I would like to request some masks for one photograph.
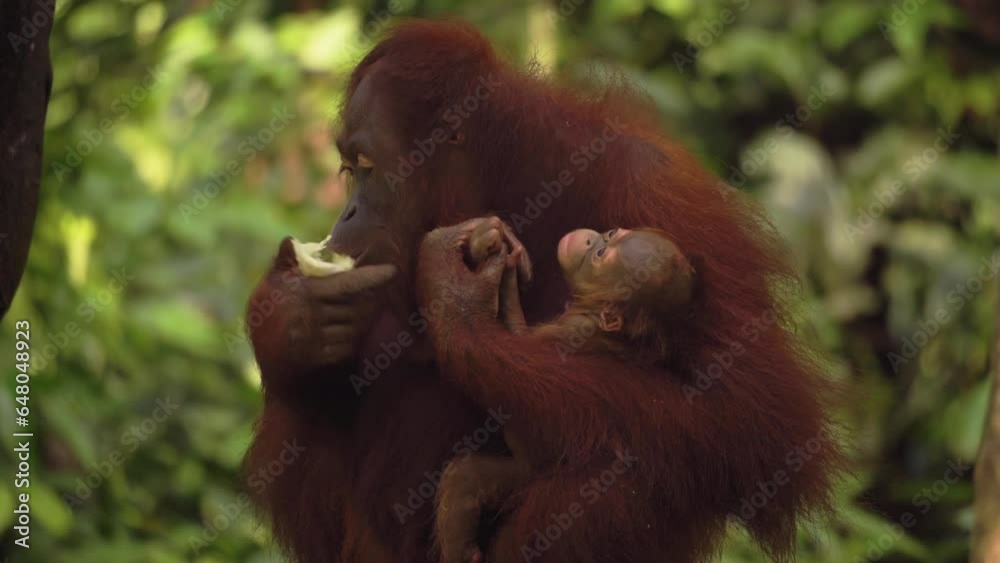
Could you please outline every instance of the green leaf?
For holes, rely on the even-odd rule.
[[[1000,183],[995,180],[1000,177],[1000,160],[993,154],[965,151],[963,152],[950,152],[928,169],[928,176],[941,185],[943,190],[965,197],[971,201],[980,200],[1000,202]]]
[[[645,9],[646,5],[645,0],[595,0],[593,15],[594,19],[600,22],[607,22],[619,20],[637,16]]]
[[[841,50],[857,38],[866,33],[872,32],[879,15],[878,8],[875,4],[867,3],[844,2],[840,3],[828,3],[820,22],[820,34],[825,45],[834,50]]]
[[[940,421],[946,425],[947,433],[945,437],[945,442],[953,454],[963,460],[975,460],[983,432],[989,400],[990,383],[989,379],[984,379],[973,388],[963,393],[958,397],[951,401],[941,414]]]
[[[858,79],[857,88],[857,95],[861,104],[870,107],[880,106],[889,103],[898,95],[902,94],[911,80],[910,67],[900,59],[895,57],[880,61],[866,68]]]
[[[136,325],[136,329],[146,331],[152,338],[160,340],[164,344],[177,347],[183,350],[201,355],[216,356],[221,340],[214,323],[205,312],[180,296],[166,301],[138,303],[134,308],[133,321]]]
[[[97,452],[92,437],[88,434],[89,425],[80,424],[78,417],[82,416],[79,411],[68,406],[62,397],[48,397],[46,401],[44,413],[46,427],[68,443],[73,453],[85,467],[97,461]]]
[[[878,539],[887,535],[893,540],[887,551],[892,554],[898,552],[922,561],[930,560],[931,552],[921,542],[917,540],[898,522],[891,522],[864,510],[852,506],[845,509],[845,522],[848,526],[856,531],[863,537],[875,541],[878,546]],[[904,535],[897,537],[898,529],[904,530]]]
[[[143,44],[147,44],[156,38],[161,30],[167,15],[166,9],[161,2],[150,2],[141,6],[137,11],[135,17],[135,31],[138,41]]]
[[[887,33],[889,39],[901,56],[909,62],[916,63],[921,57],[923,50],[925,38],[929,25],[930,10],[925,6],[918,5],[915,9],[905,12],[902,6],[910,6],[915,4],[899,3],[893,5],[882,21],[888,26]]]
[[[15,508],[15,496],[10,490],[5,483],[0,483],[0,531],[7,529],[8,525],[12,524],[14,517],[13,511]]]
[[[310,20],[299,20],[280,27],[278,34],[279,42],[283,48],[296,54],[304,70],[326,71],[343,69],[359,59],[370,46],[358,31],[360,27],[358,14],[352,7],[343,7],[328,15]]]
[[[679,18],[690,15],[694,7],[692,0],[651,0],[650,4],[653,8],[670,17]]]
[[[998,106],[1000,103],[1000,85],[997,80],[984,76],[977,76],[969,79],[965,86],[965,94],[969,104],[976,113],[983,117],[988,117],[996,114]]]
[[[72,38],[79,41],[96,41],[120,35],[130,27],[123,10],[116,4],[108,2],[91,2],[81,4],[71,12],[71,16],[65,25],[68,35]]]
[[[73,517],[69,508],[53,490],[37,480],[33,480],[30,490],[30,504],[32,511],[40,524],[57,536],[64,536],[70,531],[73,521]]]

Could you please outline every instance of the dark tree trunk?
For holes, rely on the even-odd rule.
[[[51,67],[49,57],[48,41],[53,19],[54,0],[0,0],[0,147],[0,319],[7,312],[24,269],[28,254],[37,208],[41,171],[44,125],[51,84]]]

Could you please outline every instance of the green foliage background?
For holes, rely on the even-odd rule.
[[[998,246],[1000,164],[997,160],[1000,34],[986,12],[973,12],[942,0],[896,2],[792,0],[564,0],[562,4],[518,1],[401,0],[397,3],[236,0],[160,2],[93,0],[59,4],[52,46],[55,81],[48,115],[43,195],[29,266],[12,311],[0,327],[0,341],[13,352],[14,320],[30,319],[35,360],[30,404],[36,437],[32,476],[33,528],[31,551],[11,550],[13,489],[7,475],[0,483],[0,528],[13,561],[257,562],[281,559],[251,512],[243,509],[215,536],[205,536],[205,522],[231,510],[243,485],[237,472],[260,401],[257,373],[241,327],[244,304],[284,234],[319,240],[334,222],[344,198],[331,134],[346,75],[388,18],[454,15],[476,22],[517,62],[532,59],[570,78],[596,77],[616,68],[646,91],[662,112],[664,125],[724,177],[767,204],[801,266],[806,283],[805,333],[831,354],[837,378],[848,382],[853,397],[843,414],[859,472],[843,486],[839,517],[802,533],[799,562],[843,562],[876,555],[883,561],[961,561],[973,521],[970,472],[939,496],[920,492],[944,477],[948,462],[974,461],[987,403],[990,341],[996,304],[995,282],[958,299],[951,291],[968,283]],[[0,462],[6,474],[13,465],[13,376],[0,389]],[[267,128],[273,112],[284,109],[295,117],[251,156],[243,141]],[[941,309],[948,317],[911,358],[902,354]],[[728,563],[762,559],[737,535],[724,557]],[[904,538],[887,540],[887,526],[909,510],[917,521]],[[158,399],[179,405],[164,421],[153,421]],[[957,135],[949,145],[933,144],[940,135]],[[239,172],[219,177],[232,160]],[[221,191],[210,187],[214,176],[225,181]],[[191,538],[206,541],[196,554]]]

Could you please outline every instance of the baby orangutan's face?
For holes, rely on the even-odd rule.
[[[636,293],[644,293],[669,302],[676,299],[683,301],[690,289],[690,283],[675,284],[690,278],[691,270],[686,260],[673,242],[657,233],[647,231],[616,228],[602,234],[588,229],[581,229],[570,232],[561,239],[558,245],[557,257],[565,276],[575,295],[590,295],[596,292],[613,298],[616,293],[622,294],[616,300],[627,300]],[[679,295],[669,295],[677,290]]]
[[[570,232],[561,239],[558,245],[557,258],[570,285],[574,287],[595,277],[605,277],[609,274],[618,271],[620,264],[620,242],[631,232],[623,229],[613,229],[603,234],[587,229],[579,229]],[[597,276],[603,272],[606,276]]]

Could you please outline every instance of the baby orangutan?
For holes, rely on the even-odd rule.
[[[530,328],[526,326],[519,299],[518,274],[529,261],[517,240],[498,221],[480,225],[470,234],[468,254],[475,261],[499,251],[502,243],[511,246],[500,291],[500,320],[514,333],[539,338],[551,338],[556,346],[567,347],[575,353],[611,354],[633,361],[661,365],[668,361],[676,345],[671,328],[679,315],[693,300],[695,272],[689,262],[664,232],[650,229],[613,229],[603,234],[587,229],[575,230],[564,236],[558,244],[557,257],[573,296],[563,315],[553,322]],[[483,553],[476,541],[484,509],[500,510],[505,502],[539,471],[516,434],[505,430],[505,441],[513,456],[504,457],[482,453],[452,461],[437,493],[436,538],[443,563],[483,563]]]

